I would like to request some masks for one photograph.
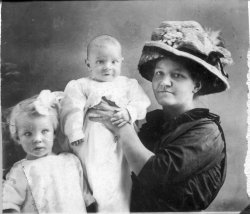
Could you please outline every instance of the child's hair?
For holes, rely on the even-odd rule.
[[[87,58],[89,58],[89,56],[94,46],[95,47],[101,47],[105,44],[111,44],[116,46],[120,48],[121,50],[121,45],[119,41],[115,38],[111,36],[107,35],[102,35],[98,36],[92,39],[87,46]]]
[[[21,115],[25,115],[31,118],[45,116],[50,117],[55,132],[58,128],[59,121],[58,116],[59,100],[62,96],[62,92],[54,92],[52,93],[48,90],[44,90],[39,94],[27,99],[20,102],[12,108],[12,110],[9,119],[9,129],[11,138],[16,142],[17,142],[17,130],[18,132],[17,122],[19,118]]]

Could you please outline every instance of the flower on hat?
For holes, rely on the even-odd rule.
[[[220,35],[220,31],[213,31],[210,29],[203,29],[198,23],[193,21],[179,22],[174,22],[168,21],[170,22],[164,22],[157,28],[156,28],[151,37],[152,41],[159,41],[164,43],[176,49],[179,49],[183,47],[186,47],[207,56],[212,52],[216,52],[220,53],[220,58],[223,66],[230,64],[233,62],[229,51],[225,49],[222,41]]]

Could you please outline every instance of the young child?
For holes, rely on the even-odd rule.
[[[116,142],[115,136],[101,124],[87,119],[87,110],[94,107],[103,101],[111,102],[120,108],[114,114],[115,124],[121,126],[127,123],[132,123],[145,117],[147,108],[150,104],[150,101],[135,79],[130,79],[124,76],[120,76],[121,70],[121,65],[123,60],[122,56],[120,43],[113,37],[107,35],[103,35],[95,38],[88,44],[86,64],[90,73],[89,77],[73,80],[68,83],[65,89],[65,96],[61,103],[62,104],[61,119],[63,131],[69,139],[70,145],[73,151],[80,159],[86,170],[89,183],[98,205],[98,212],[129,212],[131,184],[130,171],[126,160],[120,147]]]
[[[52,149],[56,131],[58,126],[58,100],[63,93],[57,92],[52,93],[48,90],[44,90],[38,96],[30,98],[19,103],[13,108],[10,117],[10,134],[14,141],[21,145],[23,149],[27,154],[26,158],[21,160],[14,164],[3,183],[3,212],[10,212],[35,213],[86,213],[86,206],[90,205],[94,200],[90,194],[83,178],[83,174],[81,164],[78,158],[74,155],[70,153],[63,153],[56,155],[52,153]]]

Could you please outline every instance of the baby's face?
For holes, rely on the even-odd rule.
[[[104,82],[108,82],[113,81],[116,77],[120,75],[121,71],[121,66],[123,58],[122,59],[121,52],[121,48],[118,46],[111,44],[104,44],[92,48],[91,52],[90,52],[88,60],[86,61],[91,73],[92,78],[98,81]]]
[[[51,119],[49,117],[45,116],[33,117],[26,115],[22,115],[18,118],[17,125],[17,129],[18,143],[22,146],[24,150],[27,154],[27,159],[31,160],[46,156],[50,154],[51,155],[54,138],[54,130]]]

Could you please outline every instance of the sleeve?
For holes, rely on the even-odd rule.
[[[87,181],[86,170],[84,166],[83,168],[79,160],[75,155],[74,157],[76,164],[77,167],[79,172],[80,180],[80,184],[83,192],[83,196],[86,207],[87,207],[93,203],[96,202],[96,201],[92,194],[91,194],[89,186]]]
[[[127,109],[131,118],[131,122],[133,123],[137,120],[140,120],[145,118],[147,112],[147,108],[149,107],[151,103],[148,97],[145,93],[142,88],[139,84],[137,80],[131,78],[129,86],[130,91],[129,95],[130,97],[130,101],[127,107]]]
[[[84,138],[84,134],[82,129],[83,125],[84,115],[84,107],[86,103],[86,96],[83,94],[82,89],[80,85],[76,80],[71,80],[67,85],[65,89],[65,95],[61,102],[60,118],[61,122],[61,126],[62,130],[64,133],[68,138],[70,143],[71,143],[77,140]]]
[[[210,121],[205,123],[196,125],[187,130],[187,131],[175,139],[170,143],[165,140],[162,147],[158,151],[155,155],[150,158],[144,166],[138,176],[138,178],[142,184],[152,188],[157,184],[161,184],[165,185],[178,182],[182,182],[188,177],[194,174],[197,174],[203,170],[211,168],[223,158],[224,154],[223,155],[224,143],[221,134],[217,126],[214,122]]]
[[[6,178],[7,179],[3,181],[2,192],[3,190],[3,201],[2,208],[3,210],[12,209],[16,211],[16,212],[20,212],[21,207],[24,203],[26,197],[27,183],[24,173],[22,169],[21,165],[14,165],[14,166],[11,170],[7,175]]]

